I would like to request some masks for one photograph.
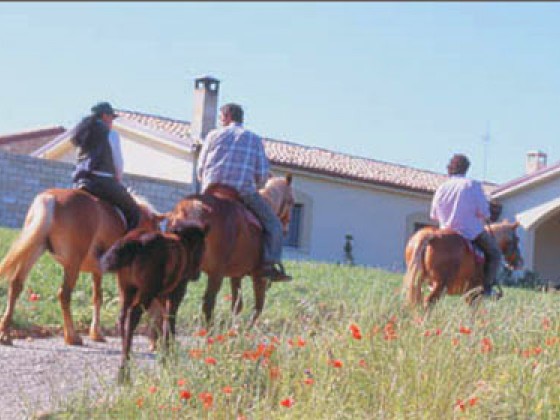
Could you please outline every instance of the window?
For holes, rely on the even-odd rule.
[[[303,212],[303,204],[295,204],[292,208],[291,217],[288,232],[284,239],[284,246],[294,247],[295,248],[299,247],[300,243],[300,239],[301,227]]]

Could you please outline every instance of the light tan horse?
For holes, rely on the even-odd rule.
[[[420,304],[422,300],[422,284],[425,280],[429,284],[431,291],[425,300],[424,305],[425,310],[438,299],[445,290],[451,295],[461,295],[482,285],[483,277],[483,264],[476,257],[472,247],[462,236],[452,230],[442,230],[431,227],[427,227],[416,232],[408,241],[405,252],[407,271],[403,280],[403,286],[408,304],[412,306]],[[517,269],[522,263],[516,232],[519,222],[512,223],[505,221],[486,226],[486,230],[494,236],[508,264]]]
[[[226,188],[217,188],[214,193],[187,197],[176,205],[169,218],[168,229],[173,229],[174,225],[186,221],[194,221],[210,228],[206,241],[206,247],[202,263],[202,269],[208,276],[208,284],[203,299],[203,311],[209,323],[211,319],[216,297],[221,287],[223,278],[231,277],[232,303],[232,310],[239,314],[242,308],[242,298],[240,292],[242,278],[247,275],[252,276],[255,299],[255,313],[253,319],[253,324],[261,313],[264,305],[267,282],[260,278],[258,272],[262,258],[262,231],[248,220],[245,207],[235,197],[236,191]],[[292,177],[288,175],[284,178],[270,178],[263,189],[259,192],[268,202],[283,224],[284,232],[288,230],[294,199],[291,185]]]
[[[93,286],[93,317],[89,334],[91,340],[104,341],[100,329],[100,309],[102,302],[102,272],[99,261],[104,252],[125,233],[124,222],[112,206],[82,190],[72,189],[49,189],[36,196],[28,211],[23,228],[18,238],[12,245],[4,259],[0,264],[0,276],[8,279],[10,283],[9,287],[7,308],[0,324],[0,344],[11,344],[10,329],[15,303],[23,288],[25,280],[36,261],[45,251],[49,251],[53,258],[64,267],[63,283],[59,290],[58,295],[62,310],[64,323],[64,339],[67,344],[76,345],[82,344],[81,337],[75,332],[70,306],[71,295],[80,272],[92,272]],[[158,214],[145,200],[135,197],[141,211],[139,226],[151,230],[158,229],[163,216]]]

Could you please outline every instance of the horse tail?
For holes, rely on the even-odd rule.
[[[47,237],[53,222],[55,205],[55,198],[49,194],[40,194],[34,200],[27,213],[23,229],[19,236],[9,249],[7,254],[4,259],[0,264],[0,277],[6,277],[12,279],[16,277],[25,277],[32,266],[45,249]]]
[[[425,272],[423,262],[426,249],[430,242],[436,236],[432,233],[431,233],[424,236],[414,249],[410,262],[403,280],[403,285],[406,292],[406,298],[410,306],[414,306],[421,303],[422,299],[421,287]]]

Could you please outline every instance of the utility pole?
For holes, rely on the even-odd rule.
[[[482,138],[483,146],[483,180],[486,181],[487,179],[487,166],[488,150],[488,146],[490,142],[490,124],[491,123],[487,122],[486,133],[480,138]]]

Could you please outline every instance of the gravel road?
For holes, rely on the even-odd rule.
[[[12,346],[0,346],[0,420],[30,419],[35,412],[55,410],[57,405],[63,397],[82,389],[85,382],[92,384],[91,391],[94,396],[104,382],[115,383],[120,357],[120,338],[107,337],[107,343],[97,343],[90,340],[84,335],[84,346],[66,346],[62,337],[57,337],[34,339],[15,339]],[[148,339],[143,336],[135,336],[133,344],[134,358],[140,365],[148,367],[155,365],[156,356],[148,351]]]

